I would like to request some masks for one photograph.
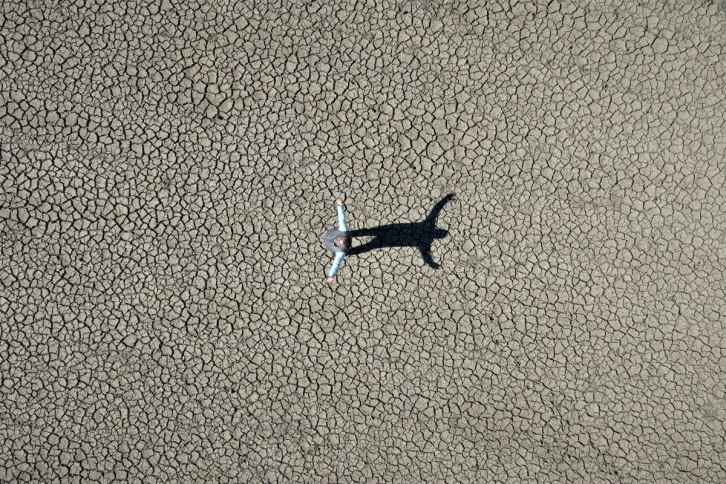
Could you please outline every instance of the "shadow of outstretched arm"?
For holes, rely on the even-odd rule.
[[[431,252],[431,243],[426,245],[422,245],[418,247],[420,251],[423,259],[426,264],[434,269],[440,269],[440,265],[434,261]]]
[[[423,223],[428,228],[434,230],[436,225],[438,217],[444,207],[447,203],[455,198],[455,194],[449,194],[446,196],[435,205]]]

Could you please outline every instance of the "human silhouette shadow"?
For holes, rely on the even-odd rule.
[[[437,239],[442,239],[448,236],[448,230],[441,229],[436,227],[437,218],[444,207],[448,202],[455,198],[454,194],[449,194],[438,202],[424,221],[420,222],[388,224],[373,228],[367,228],[351,231],[350,235],[354,238],[359,237],[374,236],[372,240],[363,245],[352,247],[348,253],[350,255],[360,255],[376,249],[391,247],[417,247],[420,251],[424,261],[427,265],[435,269],[439,269],[440,265],[434,261],[431,252],[432,242]]]

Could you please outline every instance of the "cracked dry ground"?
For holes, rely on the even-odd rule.
[[[0,218],[0,481],[42,481],[377,482],[726,481],[724,357],[724,171],[726,92],[726,12],[701,1],[529,2],[406,1],[242,2],[223,5],[16,1],[2,3]],[[434,271],[414,247],[390,247],[347,258],[335,286],[322,284],[331,260],[320,238],[336,222],[332,195],[346,193],[352,229],[421,221],[449,192],[456,195],[437,218],[450,235],[433,244]]]

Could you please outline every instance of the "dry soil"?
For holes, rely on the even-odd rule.
[[[726,9],[700,0],[496,1],[471,0],[178,2],[7,0],[0,10],[0,481],[293,482],[726,482],[725,293]],[[345,193],[352,229],[379,229],[384,247],[347,258],[334,286],[323,284],[331,259],[320,244],[324,232],[335,224],[334,195]],[[417,246],[438,229],[449,236],[433,240],[430,257],[440,268],[427,264]],[[448,193],[456,196],[442,207],[434,224],[419,224]]]

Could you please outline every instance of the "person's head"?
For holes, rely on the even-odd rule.
[[[349,237],[343,236],[339,236],[334,239],[334,244],[339,248],[347,250],[351,248],[351,238]]]

